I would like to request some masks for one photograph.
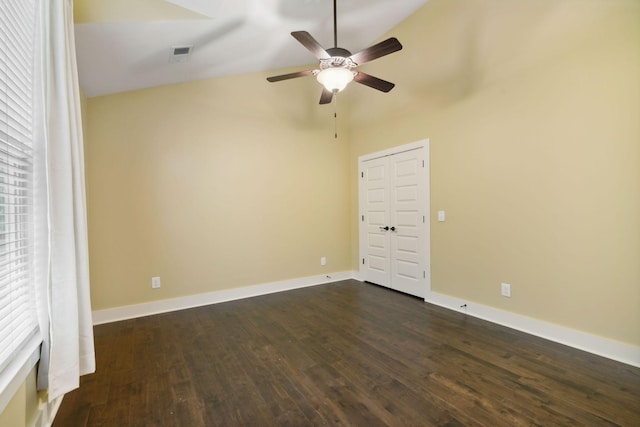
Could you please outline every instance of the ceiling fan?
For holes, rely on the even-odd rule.
[[[358,66],[400,50],[402,46],[398,40],[393,37],[353,54],[345,49],[337,46],[337,25],[336,0],[333,0],[334,47],[325,50],[307,31],[295,31],[290,34],[320,60],[318,69],[309,70],[274,76],[266,78],[270,82],[274,82],[312,75],[323,85],[323,89],[319,104],[327,104],[331,102],[335,94],[341,91],[352,81],[359,83],[384,92],[389,92],[396,85],[392,83],[356,70]]]

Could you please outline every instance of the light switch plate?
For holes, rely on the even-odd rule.
[[[507,283],[501,283],[501,295],[505,297],[511,297],[511,285]]]
[[[154,289],[160,288],[161,286],[161,284],[160,277],[152,277],[151,282],[151,287]]]

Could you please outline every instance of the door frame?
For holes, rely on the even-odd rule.
[[[363,282],[365,277],[363,264],[362,260],[366,257],[366,250],[365,246],[366,232],[363,220],[364,196],[362,175],[363,171],[363,163],[366,161],[389,156],[417,149],[424,149],[425,169],[425,204],[424,208],[425,216],[425,224],[427,237],[424,242],[426,275],[425,280],[425,296],[430,294],[431,290],[431,222],[430,199],[430,146],[429,139],[425,139],[418,141],[363,155],[358,157],[358,223],[359,257],[358,261],[359,267],[358,275]]]

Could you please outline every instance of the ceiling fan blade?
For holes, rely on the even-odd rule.
[[[392,37],[377,44],[362,50],[350,56],[350,59],[359,65],[363,64],[397,51],[401,50],[402,46],[398,40],[394,37]]]
[[[326,59],[331,57],[326,51],[308,32],[304,31],[295,31],[290,34],[297,40],[319,59]]]
[[[396,84],[381,79],[367,74],[359,71],[353,80],[359,83],[381,91],[386,93],[390,91]]]
[[[334,92],[330,91],[325,88],[323,88],[319,104],[324,105],[322,104],[327,104],[331,103],[332,100],[334,95]]]
[[[313,70],[305,70],[307,71],[302,71],[286,74],[275,76],[269,77],[266,79],[270,82],[276,82],[289,79],[306,76],[311,75],[313,75]]]

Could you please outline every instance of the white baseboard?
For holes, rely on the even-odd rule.
[[[640,368],[640,347],[624,343],[513,313],[433,292],[428,292],[425,301],[458,312],[464,312],[469,315],[588,352]],[[331,273],[325,276],[315,276],[262,284],[240,288],[219,291],[108,309],[93,311],[93,321],[95,325],[168,312],[235,300],[351,279],[362,281],[359,272],[354,271]],[[466,310],[459,309],[462,304],[467,304]]]
[[[39,409],[39,413],[35,420],[31,425],[33,427],[51,427],[54,421],[56,415],[61,405],[64,396],[60,396],[51,402],[45,402],[41,403]]]
[[[362,271],[358,270],[359,271],[353,271],[352,274],[352,278],[361,282],[365,282],[365,277]]]
[[[425,302],[431,303],[452,310],[465,313],[469,315],[559,343],[591,353],[640,368],[640,347],[579,331],[547,322],[490,307],[485,305],[470,303],[466,301],[430,291],[425,298]],[[464,310],[459,307],[465,304],[467,305]]]
[[[96,325],[151,315],[225,302],[290,290],[330,283],[353,278],[352,271],[329,273],[325,275],[308,277],[261,284],[245,287],[199,294],[145,303],[93,311],[93,324]]]

